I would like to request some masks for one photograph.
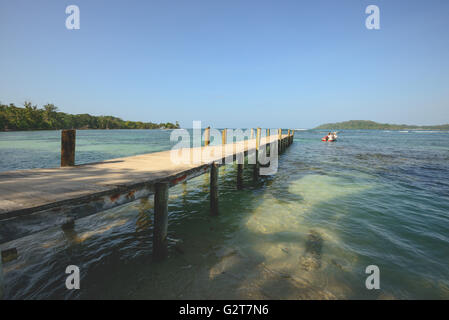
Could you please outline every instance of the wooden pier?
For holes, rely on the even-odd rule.
[[[257,158],[261,149],[271,150],[276,145],[280,155],[293,141],[293,130],[288,130],[288,134],[283,134],[280,128],[276,135],[271,135],[267,129],[267,136],[261,137],[261,128],[256,129],[256,138],[251,137],[247,140],[226,144],[226,129],[222,131],[223,139],[221,145],[210,145],[209,127],[205,132],[204,147],[186,149],[192,160],[196,152],[210,154],[213,156],[195,163],[173,163],[170,156],[171,150],[109,160],[103,162],[80,165],[75,165],[75,130],[63,130],[61,142],[61,168],[22,170],[6,172],[0,172],[0,245],[5,243],[52,227],[73,228],[74,220],[154,194],[155,200],[154,211],[155,219],[153,249],[154,256],[163,257],[167,253],[166,242],[168,213],[167,208],[169,188],[210,171],[210,208],[212,216],[219,214],[218,189],[218,166],[243,157],[255,152]],[[238,164],[236,183],[236,189],[243,189],[243,164]],[[258,160],[253,166],[254,177],[258,176],[260,168]]]

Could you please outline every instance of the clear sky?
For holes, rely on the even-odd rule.
[[[118,116],[124,119],[159,122],[179,120],[182,126],[191,128],[193,119],[215,127],[275,127],[310,128],[322,123],[358,119],[392,123],[427,124],[449,123],[449,0],[410,1],[400,0],[305,0],[261,0],[176,0],[142,1],[61,0],[45,1],[0,0],[0,102],[21,105],[27,99],[40,106],[46,103],[55,103],[63,112]],[[365,8],[372,3],[380,8],[380,30],[368,30],[365,26]],[[67,30],[65,8],[73,3],[80,8],[80,30]]]

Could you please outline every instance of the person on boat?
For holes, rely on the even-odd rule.
[[[326,141],[330,140],[331,138],[331,133],[330,131],[326,137]]]

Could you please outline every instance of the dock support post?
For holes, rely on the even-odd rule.
[[[205,146],[209,146],[210,144],[210,126],[208,126],[205,130],[205,142],[204,144]]]
[[[218,164],[214,162],[214,163],[211,164],[210,177],[210,207],[211,215],[218,215]]]
[[[292,130],[288,129],[288,136],[287,140],[288,146],[290,145],[291,141],[290,137],[291,133],[291,131]]]
[[[256,161],[253,168],[253,178],[256,179],[259,177],[259,152],[260,142],[261,128],[257,128],[256,141]]]
[[[75,150],[76,134],[76,130],[72,129],[68,130],[62,130],[61,137],[61,167],[74,166],[75,164]]]
[[[239,190],[243,189],[243,164],[239,164],[238,162],[237,167],[237,189]]]
[[[168,194],[169,184],[165,182],[161,183],[155,183],[154,206],[154,222],[153,245],[153,257],[156,259],[162,259],[166,257],[168,252],[167,243],[168,214]]]

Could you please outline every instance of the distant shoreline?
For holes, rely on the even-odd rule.
[[[77,128],[76,130],[93,129],[176,129],[180,127],[179,122],[174,123],[168,122],[157,123],[137,121],[127,121],[117,117],[109,116],[95,116],[88,114],[71,114],[60,112],[56,106],[52,104],[47,104],[40,108],[30,102],[24,102],[24,108],[18,107],[13,104],[6,105],[0,103],[0,130],[5,132],[12,131],[54,130]]]
[[[415,130],[429,131],[433,130],[438,131],[449,130],[449,124],[438,125],[430,126],[424,126],[399,124],[383,124],[372,121],[364,120],[351,120],[349,121],[323,124],[313,129],[328,130],[391,130],[402,130],[417,131]]]
[[[177,129],[167,128],[148,128],[150,129],[142,128],[115,128],[111,129],[93,128],[64,128],[60,129],[37,129],[17,130],[0,130],[0,132],[22,132],[43,131],[59,131],[63,130],[72,129],[81,131],[94,130],[106,130],[110,131],[115,130],[175,130]]]

